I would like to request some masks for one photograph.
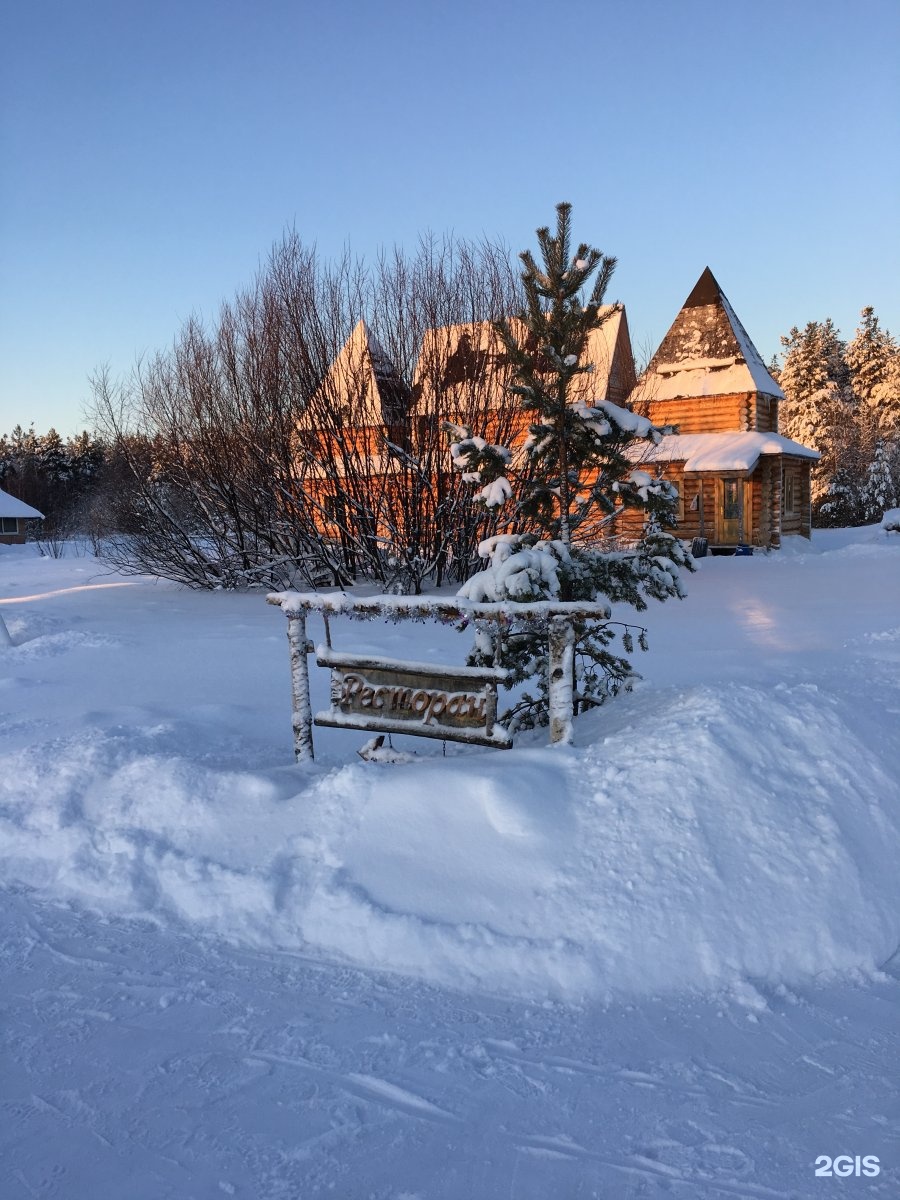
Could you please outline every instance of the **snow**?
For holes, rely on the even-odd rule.
[[[891,531],[900,532],[900,508],[893,508],[884,512],[881,522],[881,528],[887,531]]]
[[[490,556],[490,564],[488,568],[471,576],[458,590],[459,598],[479,604],[500,602],[504,600],[529,601],[536,596],[558,596],[560,590],[559,569],[562,561],[569,557],[564,545],[557,541],[542,541],[531,547],[521,546],[501,535],[479,543],[479,553],[483,558],[485,549]]]
[[[722,309],[733,334],[738,354],[715,357],[690,352],[702,346],[704,340],[693,313],[708,313],[715,309],[714,305],[688,310],[694,323],[686,324],[680,355],[677,360],[653,365],[650,379],[646,382],[647,398],[651,401],[757,392],[779,399],[785,398],[782,390],[770,375],[761,357],[725,295],[719,292]]]
[[[685,472],[714,471],[752,471],[762,455],[789,455],[815,460],[821,457],[817,451],[775,433],[739,432],[733,433],[680,434],[663,436],[658,445],[641,449],[641,460],[647,462],[684,462]]]
[[[671,375],[686,371],[697,371],[720,370],[734,365],[740,360],[735,356],[730,356],[723,358],[686,358],[670,363],[660,362],[656,364],[655,369],[660,375]]]
[[[628,409],[623,408],[609,401],[601,401],[596,404],[618,428],[641,439],[646,439],[652,437],[653,426],[650,420]]]
[[[507,478],[501,476],[485,486],[474,494],[474,499],[482,501],[487,508],[498,508],[503,506],[512,494],[512,487]]]
[[[88,558],[40,559],[29,546],[0,550],[1,613],[14,645],[0,648],[0,908],[4,923],[3,1196],[245,1196],[452,1197],[817,1195],[811,1162],[817,1154],[879,1154],[885,1167],[866,1195],[896,1193],[896,1155],[891,1150],[900,930],[900,747],[895,731],[900,704],[900,543],[875,527],[790,540],[781,554],[701,561],[685,603],[654,608],[638,691],[575,723],[575,746],[548,747],[544,730],[502,754],[395,739],[415,762],[359,762],[362,734],[316,729],[316,763],[293,765],[284,616],[255,595],[191,593],[149,579],[124,583]],[[467,637],[438,624],[354,622],[332,617],[334,652],[463,664]],[[327,706],[328,672],[311,667],[313,704]]]
[[[578,723],[578,751],[526,744],[509,755],[425,756],[399,773],[368,770],[324,737],[318,765],[308,773],[285,773],[286,753],[272,749],[235,753],[235,728],[271,747],[274,731],[287,728],[287,654],[275,652],[284,630],[259,596],[219,601],[146,583],[129,589],[74,592],[3,608],[14,644],[5,650],[17,714],[1,764],[5,877],[58,898],[88,898],[106,911],[192,921],[200,930],[268,949],[309,950],[446,986],[574,1002],[609,992],[638,995],[718,987],[741,976],[790,983],[826,972],[875,971],[900,940],[900,877],[891,869],[900,843],[888,762],[871,750],[838,693],[789,670],[754,681],[716,678],[648,690]],[[344,625],[334,637],[345,654],[392,642],[423,664],[462,662],[467,640],[450,629],[404,625]],[[755,620],[764,647],[790,651],[789,635],[768,614],[771,588],[783,589],[784,562],[763,559],[755,590],[728,601],[743,622]],[[654,612],[651,627],[675,627],[683,638],[710,613],[692,596],[676,616]],[[48,687],[75,698],[88,670],[95,695],[66,718],[46,712]],[[900,565],[892,547],[861,542],[847,549],[876,553],[857,562],[882,572]],[[514,574],[554,567],[554,557],[536,548],[505,559]],[[21,555],[12,558],[27,595],[48,566]],[[328,673],[312,669],[313,706],[327,708]],[[797,590],[815,576],[808,555],[794,558]],[[147,704],[146,681],[168,673],[165,693]],[[204,736],[195,712],[220,712]],[[246,705],[268,712],[265,734]],[[259,638],[266,671],[253,664]],[[57,582],[69,584],[63,559]]]
[[[417,674],[426,674],[439,672],[441,667],[432,660],[413,661],[408,658],[401,659],[382,656],[376,658],[370,657],[364,660],[366,665],[381,670],[403,670]],[[336,652],[323,643],[316,647],[316,656],[318,663],[331,667],[354,667],[360,665],[361,660],[359,655]],[[506,678],[506,672],[498,668],[461,666],[455,665],[446,671],[456,678],[483,681],[488,678],[502,680]]]
[[[778,399],[784,399],[784,393],[769,373],[763,360],[724,293],[721,293],[722,304],[733,330],[748,370],[752,378],[754,389]]]
[[[6,492],[0,489],[0,517],[11,518],[27,518],[32,519],[43,518],[43,514],[31,506]]]

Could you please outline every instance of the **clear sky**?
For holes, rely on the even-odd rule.
[[[165,347],[191,313],[213,318],[221,301],[243,286],[287,226],[331,256],[346,243],[364,256],[396,243],[412,248],[422,231],[502,238],[515,250],[534,245],[534,228],[553,221],[556,201],[573,202],[575,234],[620,259],[609,297],[625,302],[637,352],[655,348],[705,265],[709,264],[766,360],[791,325],[831,316],[848,337],[866,303],[900,336],[900,1],[889,0],[456,0],[2,0],[0,24],[0,433],[19,423],[71,433],[82,425],[90,372],[102,363],[123,374],[141,353]]]

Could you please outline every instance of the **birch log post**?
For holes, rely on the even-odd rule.
[[[573,620],[569,616],[556,614],[549,619],[549,670],[548,691],[551,743],[571,744],[573,738],[574,664],[575,633]]]
[[[298,762],[312,761],[314,757],[312,733],[312,717],[307,656],[309,649],[306,633],[305,611],[288,615],[287,635],[289,644],[292,697],[292,722],[295,757]]]

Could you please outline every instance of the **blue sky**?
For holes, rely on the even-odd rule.
[[[900,335],[900,144],[900,5],[894,0],[667,0],[433,3],[428,0],[153,0],[5,0],[0,30],[0,433],[19,422],[69,433],[82,425],[90,373],[102,363],[123,374],[141,353],[165,347],[191,313],[213,318],[221,301],[243,285],[287,226],[331,256],[346,243],[367,256],[396,243],[412,247],[422,231],[502,238],[515,250],[534,245],[534,228],[553,221],[556,201],[572,201],[576,235],[620,259],[609,297],[624,301],[638,352],[658,344],[704,266],[709,264],[766,359],[790,326],[830,315],[849,337],[863,304],[873,303],[884,324]]]

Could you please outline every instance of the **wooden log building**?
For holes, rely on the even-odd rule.
[[[711,271],[706,267],[640,379],[636,377],[624,306],[609,306],[604,323],[590,335],[584,358],[595,366],[573,398],[585,403],[610,400],[679,430],[641,453],[640,465],[675,484],[680,494],[678,532],[685,539],[703,538],[714,553],[732,553],[748,547],[778,548],[784,535],[811,536],[810,471],[819,453],[778,433],[778,407],[784,397]],[[297,436],[317,442],[324,437],[341,443],[342,453],[370,463],[370,480],[390,483],[389,442],[416,452],[418,443],[447,420],[468,426],[489,439],[520,451],[530,424],[529,415],[502,402],[509,382],[509,362],[495,333],[487,322],[428,330],[424,338],[411,389],[406,389],[393,367],[361,322],[337,359],[316,404],[312,405]],[[324,494],[323,511],[344,503],[341,478],[316,479],[313,471],[307,473],[306,486]],[[625,510],[612,526],[614,534],[627,540],[640,532],[641,513]]]
[[[778,405],[784,397],[708,266],[682,307],[631,396],[631,406],[647,415],[656,425],[673,425],[679,430],[643,456],[643,461],[679,487],[679,531],[684,538],[703,537],[714,552],[732,552],[739,546],[779,547],[783,535],[811,536],[810,472],[819,452],[778,434]],[[623,532],[628,529],[627,520],[620,522]]]

